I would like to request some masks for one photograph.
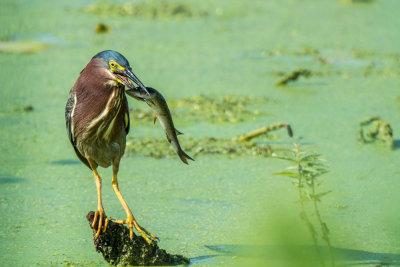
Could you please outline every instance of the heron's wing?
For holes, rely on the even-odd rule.
[[[129,108],[127,99],[125,97],[125,106],[124,123],[126,135],[129,133],[130,127],[130,123]]]
[[[88,167],[91,169],[90,165],[88,161],[79,151],[76,146],[76,142],[74,134],[74,128],[72,120],[73,114],[74,116],[74,111],[76,104],[76,96],[75,92],[71,91],[68,99],[67,102],[65,110],[66,127],[67,129],[68,137],[74,149],[76,154],[81,161],[82,162]]]
[[[76,97],[75,93],[71,91],[68,99],[66,104],[65,113],[66,126],[69,140],[70,140],[71,144],[75,147],[76,144],[75,141],[72,124],[72,115],[75,107]]]

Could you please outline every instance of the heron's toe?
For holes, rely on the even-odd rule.
[[[152,240],[159,240],[157,237],[150,233],[145,229],[139,225],[133,217],[129,216],[128,217],[126,220],[115,220],[114,222],[123,224],[127,224],[129,228],[130,234],[130,238],[132,239],[134,235],[133,228],[135,228],[150,246],[151,242],[152,244]]]
[[[101,231],[104,233],[106,230],[109,220],[106,216],[104,210],[98,210],[95,212],[95,216],[92,224],[92,228],[95,228],[97,223],[97,229],[96,236],[94,237],[98,238],[101,232]],[[103,219],[104,221],[104,227],[103,224]],[[102,230],[103,229],[103,232]]]

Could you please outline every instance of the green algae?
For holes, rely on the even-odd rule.
[[[64,3],[40,1],[21,7],[22,2],[0,1],[1,40],[34,39],[43,32],[56,36],[63,42],[39,53],[0,53],[5,68],[0,73],[2,82],[0,114],[1,124],[1,172],[8,177],[20,177],[19,182],[3,182],[1,188],[0,256],[5,266],[58,266],[63,265],[100,266],[105,264],[103,258],[95,252],[84,215],[97,204],[96,191],[91,172],[79,163],[66,137],[63,112],[68,92],[82,69],[94,54],[104,49],[115,49],[125,55],[144,84],[161,88],[168,101],[204,94],[220,100],[226,93],[239,96],[266,97],[272,101],[264,105],[246,107],[249,111],[257,109],[274,120],[291,122],[302,145],[313,145],[330,160],[331,169],[320,188],[333,190],[321,203],[321,211],[331,231],[332,244],[353,256],[339,258],[339,264],[357,266],[386,264],[398,265],[399,218],[395,203],[399,203],[398,128],[400,121],[397,97],[399,85],[398,18],[399,2],[395,0],[377,1],[370,5],[343,5],[338,1],[312,1],[307,5],[298,1],[205,1],[208,11],[233,9],[240,15],[220,20],[213,15],[184,20],[174,19],[159,20],[128,16],[106,16],[101,19],[95,14],[85,12],[86,3],[75,1]],[[162,246],[175,253],[198,258],[198,266],[295,266],[286,263],[264,264],[279,252],[267,254],[260,248],[261,262],[254,261],[254,254],[236,257],[209,250],[206,246],[229,246],[269,241],[278,243],[281,239],[269,240],[276,232],[293,239],[293,230],[304,230],[296,209],[286,211],[293,224],[280,223],[269,232],[259,230],[264,223],[277,217],[269,210],[298,206],[289,180],[272,177],[271,173],[284,167],[270,157],[201,155],[189,166],[180,163],[178,157],[157,159],[137,155],[124,157],[120,167],[119,179],[123,193],[138,219],[160,236]],[[203,119],[185,120],[184,112],[175,116],[184,121],[182,147],[190,137],[215,136],[219,138],[230,137],[264,125],[266,121],[263,116],[248,116],[239,123],[213,123]],[[372,114],[378,114],[391,123],[396,150],[378,150],[372,145],[359,146],[355,137],[359,120]],[[106,211],[121,217],[125,216],[111,188],[111,170],[99,169],[103,179],[103,198]],[[282,76],[300,67],[313,71],[312,79],[301,80],[276,91],[277,72]],[[152,115],[147,122],[131,117],[131,136],[152,136],[161,132],[152,126]],[[110,34],[94,35],[93,28],[100,20],[114,29]],[[9,111],[22,106],[31,102],[35,109],[23,115]],[[262,57],[260,51],[267,51],[281,48],[282,54]],[[78,164],[52,164],[58,160],[69,160]],[[308,244],[312,242],[301,235],[300,241]],[[199,2],[184,1],[195,8]],[[258,51],[257,56],[249,55],[249,51]],[[140,105],[130,100],[131,108]],[[271,147],[275,140],[266,140]]]
[[[264,115],[266,114],[260,110],[253,107],[256,105],[265,105],[270,101],[265,97],[243,96],[227,94],[222,97],[199,95],[187,98],[173,99],[168,99],[168,105],[170,108],[173,119],[189,122],[205,120],[214,123],[238,123]],[[146,109],[134,108],[130,108],[130,115],[134,121],[153,121],[154,115],[152,111],[146,107]]]
[[[278,130],[282,128],[286,128],[290,137],[294,136],[291,127],[291,126],[286,123],[278,123],[255,130],[240,136],[229,138],[217,138],[213,137],[193,138],[189,137],[180,139],[181,145],[182,148],[194,156],[203,155],[224,155],[233,158],[240,156],[268,157],[272,155],[277,155],[277,153],[285,153],[286,149],[276,145],[275,146],[271,146],[265,142],[266,140],[277,139],[280,137],[270,135],[271,132]],[[126,147],[126,156],[142,156],[160,159],[166,157],[172,157],[176,156],[176,152],[172,148],[170,144],[165,139],[149,137],[128,137]],[[264,137],[263,141],[260,137]]]
[[[196,138],[185,137],[180,139],[181,147],[188,153],[195,157],[199,155],[224,155],[230,158],[233,158],[239,156],[245,156],[270,157],[274,150],[269,144],[261,144],[251,141],[237,141],[230,139],[216,138],[212,137]],[[132,137],[127,140],[126,155],[129,156],[141,156],[157,158],[172,157],[176,157],[176,153],[172,148],[168,141],[160,138],[139,137]]]
[[[179,18],[183,18],[204,17],[210,15],[208,10],[201,8],[194,8],[191,4],[184,2],[179,3],[175,2],[155,0],[148,0],[131,3],[116,4],[115,2],[111,1],[101,0],[90,5],[85,9],[89,13],[104,16],[128,16],[137,18],[140,17],[155,19],[165,18],[166,19],[175,17]]]
[[[270,135],[270,133],[284,127],[287,128],[288,134],[291,138],[293,134],[290,124],[282,123],[279,123],[258,129],[237,137],[229,138],[220,138],[210,137],[196,138],[186,137],[180,139],[181,147],[190,154],[196,157],[200,155],[212,155],[225,156],[231,159],[241,156],[265,157],[276,156],[280,155],[284,156],[288,151],[285,147],[277,145],[269,145],[267,141],[280,139],[275,135]],[[126,156],[131,157],[144,156],[158,159],[176,157],[176,153],[171,146],[166,140],[161,138],[145,137],[128,137],[126,147]]]

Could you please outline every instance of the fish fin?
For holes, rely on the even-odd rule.
[[[169,143],[171,143],[171,140],[167,134],[166,133],[166,137]]]
[[[183,163],[188,164],[187,158],[188,159],[189,159],[193,161],[195,160],[188,155],[182,150],[180,150],[178,154]]]
[[[153,123],[154,125],[156,123],[157,117],[158,116],[154,116]]]
[[[183,135],[183,133],[176,129],[175,128],[176,135]]]

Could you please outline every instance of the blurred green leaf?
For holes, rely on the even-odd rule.
[[[280,173],[275,173],[272,175],[276,175],[287,176],[291,178],[299,178],[299,174],[298,173],[288,172],[278,172]]]

